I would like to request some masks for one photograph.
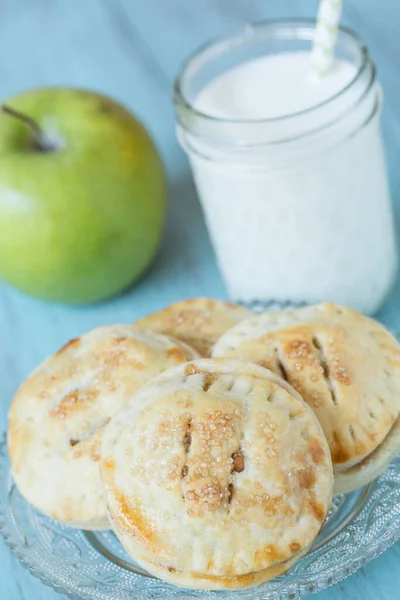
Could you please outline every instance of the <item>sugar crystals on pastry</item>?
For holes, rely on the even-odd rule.
[[[101,436],[111,417],[141,385],[164,370],[196,357],[197,353],[185,344],[162,335],[127,325],[116,325],[97,329],[71,341],[36,369],[21,386],[12,403],[9,417],[8,444],[14,478],[23,496],[44,513],[66,524],[87,529],[109,528],[99,470]]]
[[[251,313],[245,309],[233,303],[205,298],[196,298],[178,302],[162,310],[149,315],[139,320],[136,324],[141,327],[155,330],[179,338],[193,346],[202,356],[209,356],[212,347],[223,333],[245,318],[249,317]]]
[[[400,450],[400,346],[393,336],[375,321],[347,308],[329,303],[324,303],[291,311],[273,312],[256,315],[242,322],[222,336],[213,350],[213,355],[241,358],[269,368],[284,377],[302,396],[316,414],[323,428],[330,447],[335,475],[335,492],[344,492],[353,490],[373,480]]]
[[[265,369],[242,361],[202,359],[169,370],[141,388],[111,421],[103,437],[101,471],[111,523],[122,544],[133,559],[155,576],[182,587],[210,589],[237,589],[259,584],[286,571],[308,551],[322,527],[331,502],[333,477],[329,448],[318,420],[300,396],[283,380]]]

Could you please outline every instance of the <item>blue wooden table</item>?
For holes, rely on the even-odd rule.
[[[171,91],[172,82],[178,67],[187,54],[210,38],[240,26],[246,21],[271,17],[316,16],[317,0],[126,0],[0,0],[0,98],[5,99],[26,88],[49,85],[68,85],[95,89],[110,94],[134,110],[152,132],[163,154],[170,180],[169,214],[162,248],[149,275],[134,289],[116,300],[86,308],[69,308],[36,301],[0,284],[0,384],[1,388],[0,427],[5,428],[8,405],[16,388],[32,367],[68,339],[101,324],[132,321],[144,314],[183,297],[206,295],[224,298],[226,293],[218,272],[190,175],[187,162],[175,139]],[[367,43],[376,61],[385,96],[383,122],[393,200],[397,218],[400,212],[400,67],[400,5],[398,0],[345,0],[344,22],[358,31]],[[314,596],[318,600],[388,600],[400,597],[400,542],[383,555],[343,582]],[[0,600],[55,600],[59,596],[29,575],[16,561],[4,544],[0,541]],[[379,317],[394,329],[400,329],[400,280]]]

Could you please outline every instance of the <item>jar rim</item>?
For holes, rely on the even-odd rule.
[[[191,66],[194,62],[213,50],[222,49],[233,42],[239,43],[244,42],[248,39],[249,34],[261,29],[276,29],[280,27],[284,30],[305,28],[309,31],[315,30],[316,20],[307,18],[265,19],[247,23],[245,27],[235,32],[225,36],[216,38],[204,44],[190,55],[184,62],[175,79],[173,89],[173,98],[177,110],[183,109],[189,117],[193,117],[207,124],[233,125],[283,123],[288,120],[308,115],[317,110],[328,106],[350,90],[358,82],[369,65],[374,66],[367,47],[361,38],[350,28],[343,26],[339,26],[339,34],[344,35],[354,43],[358,50],[361,58],[360,64],[352,79],[341,89],[333,95],[317,104],[302,110],[276,117],[248,119],[232,118],[211,115],[196,108],[192,102],[188,99],[183,90],[183,82]]]

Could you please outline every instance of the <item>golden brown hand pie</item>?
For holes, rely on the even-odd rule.
[[[284,377],[302,396],[315,412],[324,430],[331,452],[335,475],[335,492],[349,491],[363,485],[377,476],[400,450],[400,436],[396,424],[400,411],[400,347],[396,340],[380,324],[349,309],[329,303],[290,311],[260,314],[244,321],[224,335],[215,346],[213,355],[235,357],[251,361],[269,368]]]
[[[97,329],[71,341],[34,371],[17,392],[12,404],[9,417],[8,443],[14,477],[19,488],[24,497],[46,514],[69,525],[89,529],[109,528],[99,471],[100,445],[104,429],[111,417],[141,385],[164,370],[198,356],[196,352],[185,344],[161,335],[127,325],[117,325]]]
[[[188,588],[219,589],[237,589],[259,584],[286,571],[307,552],[321,529],[331,502],[333,475],[329,449],[318,420],[300,396],[283,380],[265,369],[241,361],[203,359],[172,369],[141,388],[111,421],[103,437],[101,471],[110,518],[114,529],[128,553],[149,572],[171,583]]]
[[[228,302],[203,298],[190,299],[179,302],[139,320],[136,325],[173,336],[186,342],[192,346],[203,356],[209,356],[212,347],[222,334],[242,320],[249,317],[251,313],[242,307]]]

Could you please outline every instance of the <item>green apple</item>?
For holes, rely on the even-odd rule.
[[[146,130],[134,116],[115,101],[95,93],[72,89],[49,88],[26,92],[7,101],[0,116],[0,277],[24,292],[43,299],[76,304],[88,303],[104,299],[118,293],[140,277],[152,260],[158,245],[164,221],[166,188],[164,169],[155,145]]]

